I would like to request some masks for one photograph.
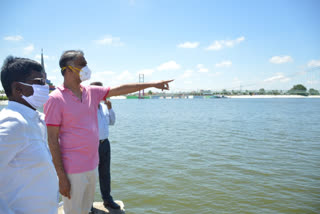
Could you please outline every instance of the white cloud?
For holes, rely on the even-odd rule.
[[[171,61],[167,61],[169,62],[164,63],[157,67],[157,70],[161,71],[166,70],[177,70],[181,68],[181,66],[174,61],[172,59]]]
[[[95,40],[94,42],[99,45],[114,46],[124,46],[124,43],[120,41],[120,38],[118,37],[114,37],[110,35],[108,35],[103,38],[99,40]]]
[[[197,67],[198,71],[197,69],[197,72],[204,73],[208,72],[209,70],[206,68],[205,68],[203,64],[198,64]]]
[[[107,70],[105,71],[99,72],[95,72],[92,74],[96,77],[102,78],[107,77],[111,75],[113,75],[116,73],[113,71]]]
[[[118,81],[116,81],[115,72],[108,70],[104,71],[96,72],[93,72],[91,77],[90,82],[99,82],[103,83],[104,86],[111,86],[111,84],[115,85],[119,85]],[[102,69],[96,68],[93,70],[100,70]],[[116,82],[116,84],[113,83]]]
[[[115,74],[115,72],[108,70],[100,72],[93,72],[92,75],[92,79],[93,77],[95,81],[99,81],[100,80],[109,78],[110,76]]]
[[[33,52],[34,48],[34,46],[35,45],[31,44],[29,45],[23,49],[23,50],[25,54],[31,54],[29,53]]]
[[[181,75],[181,79],[182,77],[183,79],[191,77],[194,71],[192,70],[187,70]]]
[[[245,37],[242,36],[242,37],[237,38],[236,41],[237,42],[239,43],[245,40]]]
[[[223,48],[223,45],[221,41],[216,41],[208,47],[207,46],[206,50],[219,50]]]
[[[317,80],[308,80],[307,83],[312,85],[317,84],[320,82]]]
[[[137,74],[143,74],[147,76],[152,75],[150,74],[154,73],[155,70],[153,69],[145,69],[138,71]]]
[[[271,77],[264,80],[264,82],[275,82],[273,81],[287,82],[291,80],[291,79],[285,76],[281,73],[277,73],[277,74]]]
[[[133,79],[133,75],[127,70],[124,71],[117,76],[116,77],[117,80],[120,81],[128,81]]]
[[[214,76],[212,77],[219,76],[223,73],[221,72],[215,72],[213,73],[209,73],[209,76]]]
[[[273,56],[269,61],[272,63],[277,64],[281,64],[286,63],[294,61],[293,60],[291,56]]]
[[[287,77],[282,79],[281,78],[280,82],[288,82],[292,79]]]
[[[224,67],[228,67],[232,66],[232,61],[226,60],[227,61],[223,61],[219,63],[215,64],[215,67],[219,68]]]
[[[307,66],[310,67],[316,67],[320,66],[320,60],[312,60],[308,62]]]
[[[199,46],[199,42],[187,42],[177,45],[178,48],[190,48],[188,49],[193,48],[197,48]]]
[[[105,75],[113,75],[116,73],[113,71],[102,71],[104,72],[100,72],[100,74]]]
[[[43,55],[43,58],[46,63],[47,60],[52,61],[58,59],[54,56]],[[37,62],[41,63],[41,55],[40,54],[36,54],[38,55],[34,55],[36,56],[34,57],[36,61],[39,61]]]
[[[245,39],[245,37],[241,36],[243,37],[240,37],[234,40],[218,40],[214,41],[211,45],[206,48],[206,50],[220,50],[226,47],[230,47],[229,48],[236,46],[235,45],[240,43],[244,41]]]
[[[15,35],[17,36],[8,36],[3,38],[4,40],[9,41],[19,41],[23,40],[23,37],[19,35]]]
[[[107,71],[97,72],[93,72],[92,75],[92,80],[95,81],[106,82],[110,82],[110,76],[116,75],[115,74],[115,72],[108,70]]]
[[[134,75],[127,70],[126,70],[122,72],[121,73],[108,70],[100,72],[93,72],[91,77],[90,82],[98,81],[103,83],[104,86],[111,86],[111,87],[115,86],[119,86],[119,85],[131,82],[138,82],[138,76]]]

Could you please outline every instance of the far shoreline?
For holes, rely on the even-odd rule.
[[[319,99],[320,97],[320,95],[305,96],[297,95],[225,95],[224,97],[216,98],[213,99],[222,99],[226,98],[235,99]],[[125,97],[127,96],[117,96],[109,98],[113,100],[115,99],[119,99],[123,100],[124,99],[129,99]],[[0,106],[7,105],[8,105],[8,100],[0,100]],[[168,96],[165,98],[161,98],[164,99],[175,99],[175,97],[173,96]],[[181,99],[195,99],[192,95],[188,98],[178,98]],[[204,100],[204,98],[212,98],[209,96],[202,96]]]
[[[228,95],[224,97],[231,98],[263,98],[261,99],[270,98],[300,98],[298,99],[305,98],[320,98],[320,95],[305,96],[299,95]]]

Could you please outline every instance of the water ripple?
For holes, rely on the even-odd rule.
[[[253,100],[216,100],[114,100],[113,105],[117,115],[117,124],[109,130],[112,147],[112,190],[114,197],[125,201],[127,213],[173,213],[177,214],[198,213],[320,213],[320,134],[320,115],[318,111],[320,100],[316,99],[291,100],[287,99]],[[100,199],[98,193],[95,199]]]

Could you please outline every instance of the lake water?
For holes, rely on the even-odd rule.
[[[116,200],[123,200],[127,214],[178,214],[195,213],[199,214],[220,213],[320,213],[320,99],[204,99],[198,100],[174,99],[172,100],[112,100],[117,119],[115,126],[110,128],[110,139],[112,151],[112,194]],[[101,200],[99,190],[97,185],[96,202]]]

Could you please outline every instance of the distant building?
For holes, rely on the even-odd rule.
[[[41,51],[41,63],[43,70],[43,71],[45,74],[46,82],[49,86],[49,90],[51,91],[55,90],[55,86],[53,84],[47,77],[47,75],[45,71],[44,61],[43,54],[43,48]]]
[[[210,90],[200,90],[200,93],[204,95],[212,95],[212,91]]]

